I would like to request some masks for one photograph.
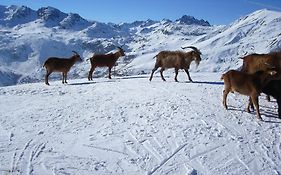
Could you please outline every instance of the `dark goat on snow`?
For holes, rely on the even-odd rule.
[[[95,54],[90,58],[89,58],[91,63],[91,67],[88,75],[88,79],[89,81],[92,80],[92,75],[96,67],[108,67],[109,71],[109,75],[108,78],[111,79],[111,70],[112,68],[115,64],[119,57],[125,56],[124,50],[120,47],[116,47],[118,48],[118,51],[114,53],[106,54],[101,54],[95,55]]]
[[[66,78],[67,80],[67,74],[71,67],[78,61],[82,61],[81,57],[80,56],[77,52],[73,51],[71,51],[75,54],[69,58],[63,58],[51,57],[46,60],[43,66],[44,67],[46,68],[45,83],[47,85],[49,85],[48,79],[49,75],[53,72],[62,72],[62,84],[67,83]]]
[[[277,100],[278,108],[278,115],[281,120],[281,80],[273,80],[268,83],[262,88],[262,92],[273,97]]]

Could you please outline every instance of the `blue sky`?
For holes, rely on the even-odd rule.
[[[68,13],[77,13],[89,20],[94,20],[102,22],[111,22],[115,23],[126,22],[132,22],[136,20],[145,20],[150,19],[154,20],[169,19],[174,20],[179,18],[183,15],[190,15],[200,19],[208,20],[212,24],[218,25],[221,24],[228,24],[240,17],[248,14],[260,9],[267,9],[281,12],[281,0],[137,0],[78,0],[6,0],[1,0],[0,5],[24,5],[36,10],[41,7],[51,6],[57,8],[62,11]]]

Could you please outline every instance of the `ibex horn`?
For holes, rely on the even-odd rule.
[[[190,48],[194,50],[196,52],[200,54],[203,54],[199,51],[200,50],[193,46],[188,46],[186,47],[180,47],[183,49]]]
[[[74,54],[79,55],[76,51],[72,51]]]

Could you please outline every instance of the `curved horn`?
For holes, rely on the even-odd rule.
[[[200,50],[193,46],[188,46],[186,47],[180,47],[183,49],[189,48],[193,49],[193,50],[201,55],[202,53],[201,54]]]
[[[79,55],[76,51],[72,51],[74,54]]]

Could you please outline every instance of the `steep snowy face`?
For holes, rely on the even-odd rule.
[[[36,18],[36,11],[32,10],[32,9],[25,6],[16,6],[12,5],[7,7],[3,6],[0,7],[0,25],[9,27],[13,27],[13,26],[30,22],[35,20]]]
[[[8,6],[8,11],[7,18],[5,19],[10,20],[24,18],[28,17],[32,12],[34,12],[33,10],[25,6],[10,6],[9,8]]]
[[[200,69],[218,71],[224,71],[230,68],[237,68],[241,66],[242,62],[238,58],[248,54],[255,53],[268,53],[266,52],[281,50],[281,35],[280,31],[281,21],[281,13],[272,11],[264,10],[260,10],[239,19],[235,21],[231,24],[227,26],[221,28],[199,39],[196,43],[197,46],[201,48],[203,52],[207,53],[206,61],[203,61]]]
[[[266,10],[259,10],[261,11],[256,11],[256,12],[244,17],[237,20],[228,27],[224,32],[231,34],[231,35],[230,39],[225,43],[228,44],[237,43],[241,41],[246,37],[253,39],[257,41],[262,38],[268,41],[269,40],[273,40],[277,37],[279,37],[279,35],[275,35],[279,29],[280,28],[281,14],[279,13]],[[271,43],[269,46],[267,42],[267,47],[253,48],[254,51],[259,52],[264,52],[264,48],[269,51],[279,46],[273,44],[275,43]],[[260,46],[260,44],[256,44],[256,46]]]
[[[66,18],[65,18],[60,22],[60,26],[64,29],[76,30],[80,30],[85,28],[91,25],[93,23],[91,23],[80,16],[81,15],[71,13],[69,14],[68,14]]]
[[[192,25],[210,26],[210,23],[209,22],[202,19],[200,20],[197,19],[192,16],[185,15],[180,18],[175,21],[183,24]]]
[[[37,11],[38,17],[39,19],[43,20],[43,21],[47,27],[49,27],[58,26],[61,21],[68,16],[66,14],[55,8],[51,7],[42,7]]]
[[[87,37],[94,38],[108,38],[108,39],[116,37],[120,37],[120,30],[116,27],[103,23],[97,22],[94,23],[94,24],[88,27],[82,31]]]
[[[86,20],[80,16],[81,15],[71,13],[69,14],[64,13],[57,9],[52,7],[43,7],[37,10],[38,11],[32,10],[32,9],[25,6],[17,6],[13,5],[8,7],[4,6],[0,6],[0,25],[9,27],[13,27],[17,25],[38,21],[44,24],[45,26],[50,27],[59,26],[63,29],[78,30],[83,29],[91,25],[92,23]]]
[[[41,8],[37,11],[38,15],[38,17],[47,21],[48,20],[59,20],[65,18],[67,15],[64,13],[55,8],[51,7],[43,7]]]

